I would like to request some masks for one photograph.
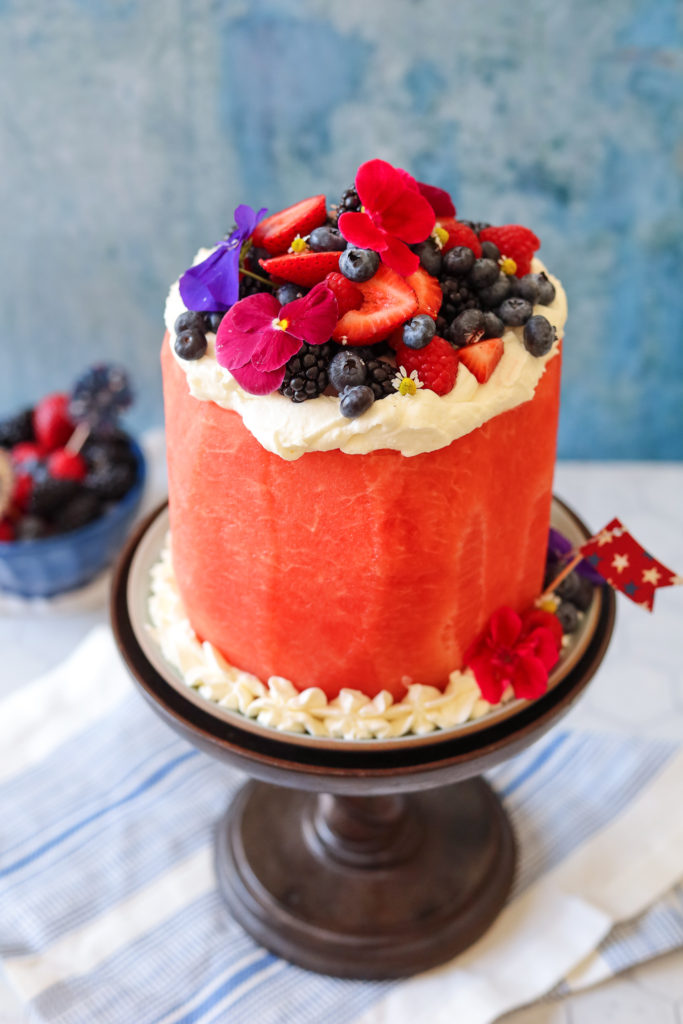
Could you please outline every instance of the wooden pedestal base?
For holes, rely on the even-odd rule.
[[[251,782],[240,791],[217,828],[217,871],[220,886],[233,915],[255,939],[275,953],[307,969],[338,976],[369,979],[399,977],[425,970],[449,959],[479,938],[498,915],[511,887],[515,863],[515,845],[510,823],[497,797],[483,780],[475,779],[425,792],[361,797],[336,796],[286,789],[260,782]]]

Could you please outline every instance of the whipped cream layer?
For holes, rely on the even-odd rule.
[[[506,328],[503,335],[504,354],[489,381],[481,385],[461,362],[454,389],[443,397],[423,387],[414,395],[393,394],[376,401],[368,411],[356,419],[348,419],[340,414],[338,397],[323,395],[297,405],[279,393],[257,396],[245,392],[228,371],[217,362],[215,348],[215,334],[207,334],[207,352],[200,360],[186,361],[173,354],[186,376],[190,392],[196,399],[213,402],[240,415],[246,427],[264,448],[287,460],[295,460],[308,451],[327,451],[337,449],[350,454],[365,454],[378,449],[394,449],[409,457],[439,449],[476,429],[489,420],[531,399],[548,361],[557,355],[567,315],[566,295],[558,279],[548,274],[557,291],[551,306],[536,306],[534,312],[545,316],[556,327],[558,339],[545,357],[533,357],[523,345],[523,328]],[[185,309],[177,281],[170,289],[165,308],[165,322],[173,352],[174,322]],[[212,250],[201,249],[195,258],[195,263],[202,262]],[[546,271],[542,262],[534,258],[532,265],[533,272]]]
[[[181,675],[185,683],[205,698],[221,707],[238,712],[268,727],[284,732],[306,733],[312,736],[354,740],[386,739],[411,734],[424,735],[438,729],[447,729],[481,717],[494,707],[484,700],[474,677],[470,670],[452,672],[444,690],[417,684],[410,685],[402,701],[396,703],[388,691],[382,691],[373,700],[358,690],[344,689],[331,702],[322,689],[313,687],[300,691],[287,679],[275,676],[264,681],[229,664],[211,643],[199,641],[188,619],[174,576],[169,537],[159,559],[152,569],[149,608],[152,634],[164,657]],[[503,696],[503,703],[513,699],[513,692],[509,689]]]

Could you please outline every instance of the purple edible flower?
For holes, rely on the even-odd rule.
[[[180,294],[185,305],[188,309],[196,311],[222,311],[231,307],[239,298],[239,281],[240,259],[242,245],[252,234],[257,224],[268,211],[265,207],[256,212],[247,204],[241,204],[233,211],[236,226],[227,239],[220,242],[214,252],[202,262],[190,268],[181,276],[179,284]]]
[[[574,546],[571,541],[551,526],[548,541],[548,553],[550,558],[557,562],[560,567],[568,561],[574,550]],[[589,580],[592,584],[602,586],[605,581],[584,558],[574,569],[577,574]]]

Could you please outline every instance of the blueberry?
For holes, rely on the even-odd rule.
[[[318,252],[343,251],[347,248],[347,242],[341,234],[338,228],[330,225],[324,225],[314,229],[310,234],[308,241],[309,248],[313,251]]]
[[[497,308],[510,295],[510,285],[508,276],[503,273],[500,273],[497,280],[492,284],[485,288],[479,291],[478,295],[482,306],[489,309]]]
[[[364,385],[360,385],[346,388],[340,396],[340,411],[342,415],[348,418],[355,418],[361,415],[369,409],[374,402],[375,398],[374,391],[368,386]]]
[[[516,297],[509,297],[503,301],[496,314],[502,319],[505,324],[511,326],[523,326],[531,316],[533,311],[532,305],[526,300]]]
[[[580,577],[575,571],[571,571],[558,586],[555,591],[558,597],[563,601],[573,602],[581,589]]]
[[[525,347],[530,354],[537,357],[543,356],[549,352],[556,338],[556,330],[543,315],[534,315],[529,318],[524,327],[523,337]]]
[[[504,330],[504,325],[501,319],[496,314],[491,311],[486,311],[484,314],[484,338],[490,338],[501,337]]]
[[[216,333],[225,314],[225,311],[215,311],[208,314],[209,325],[208,326],[208,330],[214,333]]]
[[[436,326],[434,320],[429,316],[425,314],[420,314],[405,322],[403,329],[403,342],[408,348],[417,349],[423,348],[429,343],[436,333]]]
[[[446,275],[458,277],[467,274],[472,268],[475,262],[475,256],[472,250],[465,246],[456,246],[448,251],[443,258],[443,270]]]
[[[346,388],[354,387],[364,384],[367,376],[367,370],[365,362],[356,352],[347,348],[337,353],[330,362],[328,372],[330,383],[340,393]]]
[[[499,249],[496,244],[491,241],[483,241],[481,244],[483,258],[490,259],[497,262],[500,258],[501,254]]]
[[[594,587],[590,580],[583,576],[578,575],[578,589],[572,601],[580,611],[586,611],[589,607],[593,598]]]
[[[207,343],[206,338],[203,332],[197,329],[192,329],[181,333],[176,337],[174,345],[174,350],[179,357],[184,360],[195,360],[203,357],[207,349]]]
[[[485,322],[483,312],[477,309],[468,309],[459,314],[452,322],[449,329],[449,338],[456,347],[461,347],[477,342],[482,336],[485,330]]]
[[[285,283],[279,287],[275,293],[275,297],[282,307],[283,306],[302,297],[306,293],[306,289],[299,285],[292,283]]]
[[[493,284],[498,278],[500,271],[497,262],[490,259],[483,258],[475,260],[469,275],[469,282],[474,289],[480,290]]]
[[[431,275],[438,277],[441,272],[443,260],[441,251],[432,238],[427,239],[427,240],[412,247],[414,252],[419,256],[421,266]]]
[[[206,316],[203,312],[188,310],[179,315],[175,321],[174,328],[176,335],[193,330],[198,330],[203,333],[207,330],[208,325]]]
[[[565,634],[573,633],[578,628],[579,622],[578,612],[574,604],[564,600],[559,606],[555,613],[560,623]]]
[[[516,295],[526,300],[534,305],[538,302],[539,294],[538,275],[530,273],[517,280]]]
[[[544,272],[540,272],[537,276],[539,292],[538,299],[538,303],[542,305],[548,305],[552,303],[555,297],[556,293],[555,287]]]
[[[86,489],[102,500],[117,501],[124,497],[134,484],[137,476],[136,467],[120,463],[101,467],[86,477],[85,484]]]
[[[377,252],[369,249],[347,248],[339,258],[339,269],[342,274],[354,282],[364,282],[373,277],[379,266],[380,258]]]

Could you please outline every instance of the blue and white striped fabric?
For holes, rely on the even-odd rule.
[[[361,983],[320,976],[297,969],[259,947],[232,921],[215,887],[212,860],[213,824],[243,780],[175,737],[133,691],[106,629],[94,632],[64,667],[0,705],[0,956],[8,978],[24,999],[33,1019],[61,1024],[211,1024],[216,1021],[306,1024],[456,1019],[482,1024],[527,1001],[584,985],[683,943],[683,889],[674,888],[683,876],[683,824],[671,810],[683,784],[683,758],[674,744],[556,731],[491,775],[512,816],[520,839],[521,866],[512,899],[498,922],[476,947],[442,969],[403,982]]]

